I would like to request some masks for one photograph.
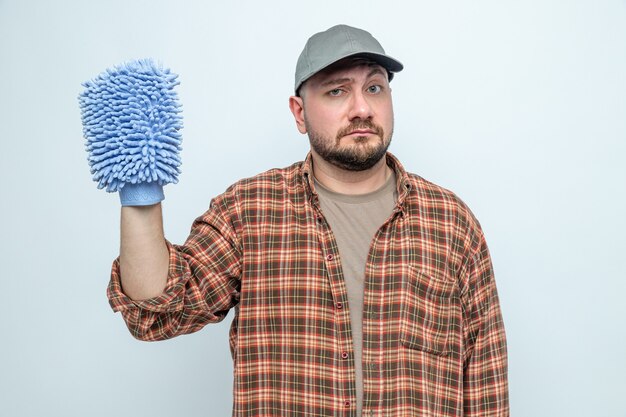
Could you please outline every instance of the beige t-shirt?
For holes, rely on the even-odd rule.
[[[396,180],[395,175],[391,175],[385,184],[377,190],[368,194],[352,195],[340,194],[327,189],[316,181],[315,186],[318,193],[322,211],[328,222],[335,237],[338,247],[346,286],[354,347],[354,355],[356,378],[357,402],[357,415],[361,416],[363,391],[362,368],[362,325],[365,267],[371,244],[376,233],[380,227],[391,215],[397,199]]]

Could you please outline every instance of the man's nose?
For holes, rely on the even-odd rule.
[[[371,118],[373,115],[373,111],[367,96],[363,92],[359,91],[355,91],[352,95],[350,104],[349,115],[349,119],[352,120],[356,118],[367,119]]]

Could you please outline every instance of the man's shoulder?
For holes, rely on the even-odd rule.
[[[243,178],[233,183],[223,192],[211,199],[210,208],[223,213],[229,213],[238,218],[243,212],[247,213],[251,210],[257,212],[265,210],[269,208],[278,210],[292,200],[303,200],[304,191],[302,176],[302,170],[303,160],[283,168],[273,168],[250,177]]]
[[[434,183],[414,173],[407,173],[408,183],[412,186],[409,194],[412,208],[421,214],[430,213],[436,217],[443,216],[445,217],[454,216],[457,221],[468,222],[473,225],[480,227],[479,223],[471,210],[465,202],[454,192],[440,185]]]
[[[426,179],[421,176],[411,172],[407,171],[399,160],[395,155],[388,153],[387,156],[389,165],[395,170],[396,174],[401,180],[399,185],[410,188],[407,196],[409,204],[420,210],[427,210],[430,208],[442,207],[448,210],[457,210],[465,212],[470,212],[465,203],[452,191]]]
[[[235,188],[239,191],[246,189],[273,187],[285,187],[291,185],[295,182],[300,182],[301,172],[303,161],[299,161],[282,168],[272,168],[265,171],[249,177],[243,178],[234,183],[230,188]]]
[[[227,198],[233,198],[240,201],[244,200],[260,198],[267,199],[278,199],[290,193],[300,189],[303,182],[302,177],[302,171],[303,161],[299,161],[282,168],[273,168],[249,177],[243,178],[230,185],[222,195]]]
[[[465,205],[459,196],[454,192],[444,187],[426,179],[416,174],[408,172],[407,175],[409,184],[411,185],[411,189],[418,197],[422,199],[445,200],[458,204]]]

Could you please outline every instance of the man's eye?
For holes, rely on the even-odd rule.
[[[375,94],[381,92],[382,88],[380,85],[373,85],[369,87],[368,86],[368,91]]]
[[[330,90],[328,94],[331,96],[337,96],[341,95],[342,91],[341,89],[337,88],[336,89]]]

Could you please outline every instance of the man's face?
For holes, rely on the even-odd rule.
[[[373,167],[385,154],[391,140],[393,129],[393,112],[391,94],[386,70],[379,65],[353,59],[348,62],[342,62],[317,74],[305,82],[301,90],[302,122],[297,124],[301,133],[308,133],[312,151],[328,162],[342,169],[353,171],[361,171]],[[294,112],[297,122],[299,116]]]

